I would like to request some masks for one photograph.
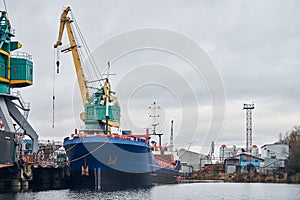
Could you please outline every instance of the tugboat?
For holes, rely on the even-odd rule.
[[[75,40],[74,31],[71,25],[75,20],[70,19],[67,14],[72,10],[68,6],[61,15],[58,39],[54,46],[56,48],[62,44],[62,35],[65,26],[68,33],[70,47],[66,49],[72,53],[82,100],[84,107],[84,111],[81,116],[85,126],[84,130],[75,130],[71,136],[65,138],[63,143],[68,159],[71,175],[72,188],[94,187],[93,188],[105,190],[109,189],[122,188],[148,187],[154,184],[164,184],[177,183],[176,179],[180,168],[180,161],[174,160],[172,156],[160,155],[154,155],[154,151],[160,151],[166,148],[161,146],[151,145],[149,131],[147,130],[145,134],[133,134],[129,130],[118,131],[120,126],[120,107],[117,98],[111,88],[109,78],[109,74],[110,64],[108,64],[107,77],[101,80],[101,86],[90,96],[85,76],[78,51],[78,46]]]

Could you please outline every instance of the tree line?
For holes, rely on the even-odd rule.
[[[292,175],[298,173],[300,173],[300,126],[295,126],[291,131],[287,132],[285,136],[283,138],[281,134],[280,135],[279,143],[289,145],[289,156],[286,165],[286,170],[288,174]]]

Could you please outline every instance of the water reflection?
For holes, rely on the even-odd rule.
[[[273,200],[280,199],[299,199],[300,189],[300,185],[292,184],[246,183],[195,183],[191,184],[162,185],[149,188],[118,190],[107,191],[91,190],[86,189],[84,190],[73,190],[69,189],[61,190],[51,190],[34,192],[32,191],[27,191],[11,193],[4,193],[0,194],[0,199],[23,199],[27,200],[40,199],[62,199],[72,200],[79,199],[113,199],[132,200],[139,199],[152,200],[163,199],[167,200],[170,199],[174,200],[197,199],[269,199]]]

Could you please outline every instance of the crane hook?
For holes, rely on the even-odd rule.
[[[59,73],[59,69],[60,61],[57,60],[56,62],[57,70],[57,75]]]

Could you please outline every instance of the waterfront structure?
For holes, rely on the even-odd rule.
[[[234,173],[236,172],[241,173],[260,172],[260,168],[264,165],[264,159],[254,156],[250,154],[245,153],[241,153],[241,154],[231,157],[225,159],[224,163],[225,173]]]
[[[190,165],[187,163],[181,162],[180,176],[187,177],[191,177],[193,172],[195,172],[194,167]]]

